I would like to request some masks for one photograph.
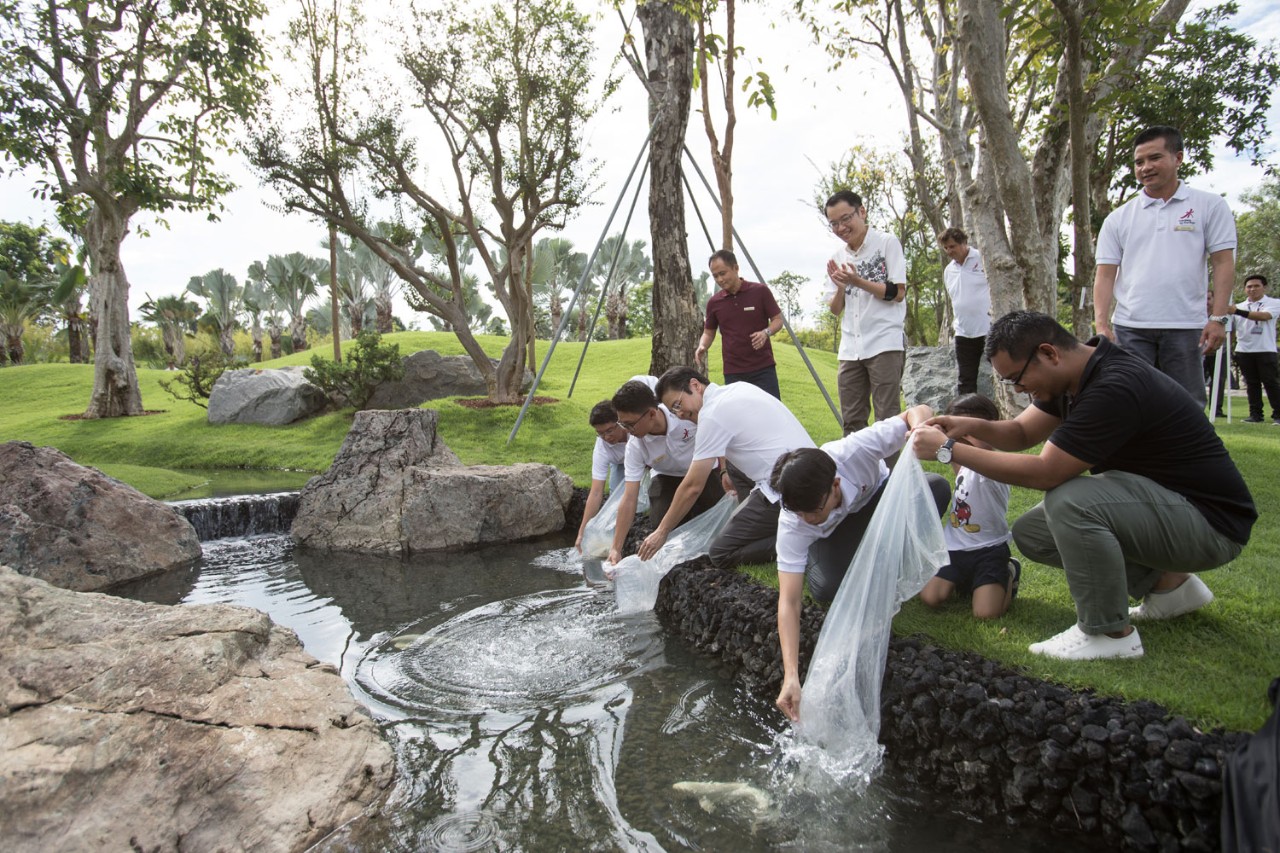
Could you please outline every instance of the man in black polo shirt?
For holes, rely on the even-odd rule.
[[[998,421],[942,416],[917,429],[912,445],[920,458],[946,457],[981,474],[1011,484],[1045,490],[1045,500],[1015,522],[1012,535],[1022,553],[1035,561],[1064,568],[1077,613],[1077,624],[1057,636],[1030,646],[1031,652],[1072,660],[1142,656],[1144,647],[1130,619],[1166,619],[1196,610],[1214,598],[1195,573],[1231,562],[1247,543],[1257,512],[1246,484],[1199,406],[1180,385],[1139,358],[1098,336],[1083,345],[1048,315],[1020,311],[1007,314],[994,324],[986,340],[986,354],[1003,381],[1033,398],[1033,404],[1012,420]],[[996,447],[993,451],[954,441],[967,435]],[[1021,451],[1045,442],[1039,455],[1000,451]],[[1128,608],[1128,596],[1143,600],[1139,606]]]

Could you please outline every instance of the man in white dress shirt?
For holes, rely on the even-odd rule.
[[[943,273],[944,283],[953,307],[954,343],[958,374],[957,396],[976,393],[979,366],[982,361],[986,335],[990,325],[991,300],[989,287],[980,252],[969,245],[967,233],[957,227],[951,227],[942,232],[938,238],[941,247],[950,260]]]

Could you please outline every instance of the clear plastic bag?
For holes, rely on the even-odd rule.
[[[590,558],[606,558],[612,545],[620,503],[625,490],[625,484],[621,484],[614,488],[597,513],[588,523],[583,533],[582,544],[582,556]],[[649,511],[649,496],[650,474],[647,469],[639,484],[639,493],[637,498],[636,517]]]
[[[619,561],[613,568],[616,600],[619,612],[630,613],[652,610],[655,604],[660,581],[673,567],[709,552],[710,545],[737,508],[735,497],[726,495],[715,506],[674,530],[662,548],[648,561],[644,561],[634,554]]]
[[[796,730],[798,739],[820,751],[809,757],[820,762],[829,776],[866,785],[877,768],[884,748],[877,742],[880,719],[880,691],[893,617],[903,601],[918,593],[948,559],[938,512],[918,459],[908,451],[902,453],[891,474],[884,493],[826,617],[803,688],[800,722]]]

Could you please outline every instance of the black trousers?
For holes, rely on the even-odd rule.
[[[1271,407],[1271,416],[1273,420],[1280,419],[1280,372],[1278,366],[1280,359],[1276,353],[1263,352],[1257,353],[1236,351],[1235,358],[1245,382],[1250,417],[1259,419],[1263,417],[1263,390]]]
[[[957,396],[977,392],[978,371],[984,354],[985,337],[965,337],[955,336],[955,350],[958,372]]]

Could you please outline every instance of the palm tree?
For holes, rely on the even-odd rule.
[[[44,310],[46,290],[41,283],[17,278],[0,269],[0,333],[5,339],[4,349],[0,353],[0,365],[4,364],[5,358],[14,365],[22,364],[25,352],[22,337],[29,321],[34,319]]]
[[[346,319],[350,337],[355,339],[363,330],[365,321],[374,315],[375,309],[372,284],[361,265],[357,263],[352,248],[339,244],[336,253],[338,268],[337,282],[340,310]],[[354,246],[359,247],[363,245],[357,242]],[[328,273],[326,264],[325,276]]]
[[[646,251],[646,241],[638,239],[628,244],[623,233],[615,233],[602,242],[593,267],[593,276],[602,280],[601,285],[607,292],[605,311],[610,339],[626,338],[627,334],[627,320],[630,297],[634,288],[652,277],[652,263]],[[609,270],[613,263],[613,273],[608,282],[603,281]],[[618,259],[614,265],[615,254]]]
[[[372,251],[367,244],[353,239],[349,254],[351,262],[369,286],[376,323],[376,329],[380,335],[393,332],[393,300],[401,291],[403,282],[393,269]],[[392,226],[384,223],[374,228],[373,232],[380,237],[384,237],[392,232]]]
[[[48,300],[50,307],[66,325],[68,337],[69,363],[89,363],[89,347],[84,328],[86,321],[82,300],[86,294],[88,279],[82,263],[73,264],[60,260],[54,263],[54,279],[50,284]]]
[[[535,300],[546,307],[551,319],[552,334],[558,329],[563,315],[563,298],[566,292],[571,292],[578,284],[586,265],[587,257],[585,253],[573,251],[573,242],[563,237],[541,238],[534,247],[532,280]]]
[[[326,268],[325,262],[319,259],[308,257],[299,252],[294,252],[287,255],[273,255],[268,258],[265,270],[265,277],[281,306],[290,315],[290,331],[294,352],[307,349],[306,334],[306,302],[318,292],[317,278]]]
[[[161,330],[165,350],[174,366],[181,366],[186,362],[185,337],[187,333],[194,330],[195,323],[201,314],[198,304],[188,300],[185,294],[154,299],[148,295],[148,301],[139,307],[144,320],[155,323]]]
[[[187,291],[206,299],[209,311],[219,330],[219,343],[223,355],[230,359],[234,354],[234,331],[237,317],[241,309],[243,289],[234,277],[221,268],[209,272],[201,277],[194,277],[188,282]]]

